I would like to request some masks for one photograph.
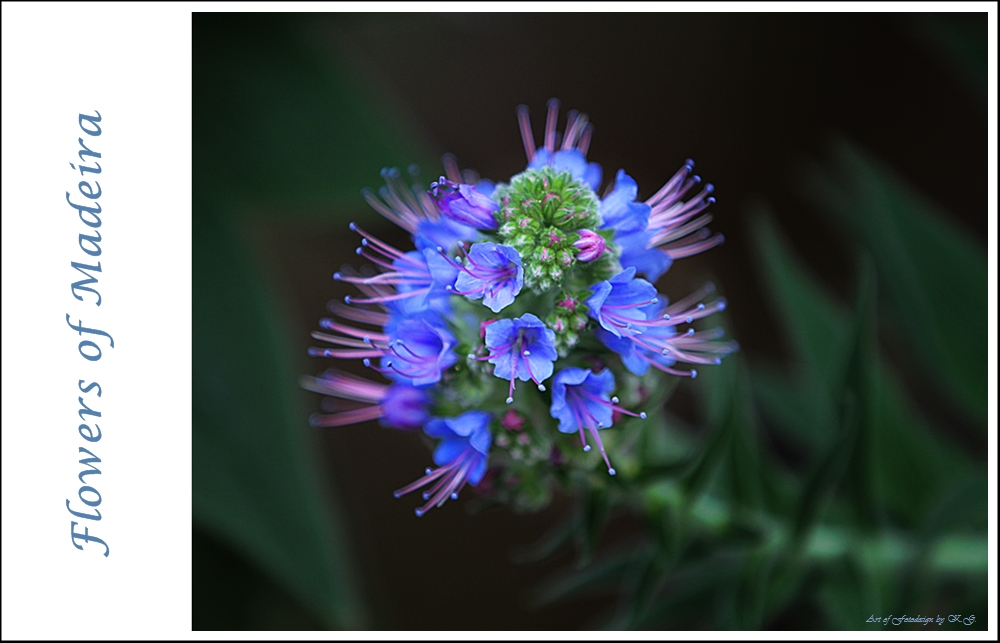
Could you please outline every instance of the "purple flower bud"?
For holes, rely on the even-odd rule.
[[[481,230],[496,230],[498,226],[494,213],[500,208],[497,204],[477,190],[474,186],[466,184],[458,184],[441,177],[438,182],[432,183],[428,194],[435,203],[443,215],[456,222]]]
[[[602,236],[590,230],[583,229],[579,232],[580,238],[572,244],[576,248],[580,251],[577,256],[578,261],[588,262],[596,260],[602,256],[606,247],[606,241]]]
[[[513,409],[508,409],[501,419],[501,425],[506,429],[510,431],[522,431],[525,423],[525,418]]]

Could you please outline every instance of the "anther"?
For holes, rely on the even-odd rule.
[[[348,295],[344,297],[344,301],[346,304],[350,304],[351,302],[351,297],[352,296]]]
[[[609,468],[608,471],[611,476],[615,476],[616,474],[616,470],[613,468]]]
[[[542,392],[544,392],[547,390],[544,384],[539,384],[538,386],[538,390]]]
[[[342,278],[342,274],[340,272],[336,272],[334,273],[333,274],[333,279],[338,281]]]
[[[697,377],[699,371],[692,369],[691,374],[691,378],[694,379]]]
[[[457,492],[453,492],[450,496],[451,499],[453,500],[457,500],[458,498],[458,494]]]
[[[611,398],[611,402],[614,404],[618,404],[620,400],[619,399],[616,395]]]
[[[583,448],[584,453],[585,452],[589,452],[591,450],[591,446],[590,445],[585,445]]]
[[[508,404],[511,404],[513,401],[513,397],[509,397],[506,399],[506,403]]]
[[[349,224],[349,228],[351,231],[355,231],[357,230],[357,226],[355,222],[350,222]]]
[[[641,420],[642,419],[646,419],[647,417],[647,413],[645,412],[640,412],[639,416]]]

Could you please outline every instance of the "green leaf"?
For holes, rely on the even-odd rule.
[[[829,392],[839,387],[846,356],[843,348],[848,340],[848,315],[819,282],[808,274],[802,261],[794,256],[788,243],[781,236],[766,209],[759,207],[749,213],[758,265],[762,271],[764,286],[780,316],[793,348],[807,370],[807,376],[821,382]]]
[[[832,145],[832,171],[814,168],[806,174],[810,196],[819,206],[864,243],[877,263],[881,291],[885,293],[894,321],[904,333],[915,358],[922,364],[927,378],[941,385],[955,404],[985,427],[987,404],[987,266],[983,247],[950,221],[948,214],[931,204],[880,163],[845,140]]]
[[[594,484],[586,492],[581,505],[580,526],[578,533],[580,549],[580,558],[578,562],[578,567],[583,567],[589,564],[604,528],[611,509],[610,495],[606,486]]]
[[[830,403],[827,393],[802,377],[788,376],[782,373],[775,367],[757,364],[751,367],[753,396],[761,411],[770,421],[770,426],[808,455],[813,456],[831,440],[830,421],[816,420],[821,408],[829,407]]]
[[[753,383],[755,399],[774,426],[794,439],[811,453],[829,455],[834,446],[846,448],[839,436],[835,399],[843,400],[844,379],[840,380],[840,394],[836,393],[834,375],[839,372],[843,379],[850,354],[846,341],[851,332],[848,318],[794,255],[765,216],[754,222],[759,261],[765,265],[765,275],[771,280],[768,289],[805,364],[815,364],[827,354],[840,353],[829,358],[843,363],[839,368],[801,367],[791,379],[774,369],[755,368]],[[869,450],[860,454],[869,460],[867,466],[879,480],[877,488],[891,516],[913,526],[920,524],[927,507],[941,488],[976,465],[945,439],[946,432],[935,431],[913,405],[896,373],[880,360],[873,347],[868,350],[867,394],[874,402],[867,407],[868,422],[872,429],[865,439]],[[815,475],[823,465],[829,470],[835,463],[828,461],[816,464]],[[820,386],[817,378],[829,378]]]
[[[195,524],[235,548],[321,618],[327,627],[356,628],[364,622],[341,543],[328,502],[319,493],[320,486],[313,463],[307,458],[306,413],[298,404],[297,374],[287,361],[290,350],[284,339],[287,335],[274,312],[275,304],[268,296],[228,222],[213,212],[209,199],[196,199],[193,235],[193,311],[193,513]]]
[[[861,272],[862,278],[854,324],[849,337],[846,374],[839,394],[833,397],[840,402],[837,439],[831,444],[826,455],[807,480],[795,520],[794,535],[800,542],[822,516],[845,475],[849,473],[848,486],[853,492],[854,504],[858,517],[870,518],[864,500],[865,493],[873,493],[874,486],[871,482],[871,464],[868,450],[871,446],[873,393],[871,389],[870,368],[870,357],[874,350],[874,318],[875,302],[873,269],[869,266]],[[878,498],[870,498],[871,505],[878,506]]]
[[[644,565],[650,560],[652,553],[648,547],[639,546],[608,552],[599,560],[581,570],[570,571],[561,573],[532,592],[528,601],[535,607],[541,607],[576,596],[591,594],[605,595],[616,592],[619,584],[637,566]]]

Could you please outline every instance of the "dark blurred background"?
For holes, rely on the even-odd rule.
[[[410,499],[394,500],[391,491],[419,476],[430,457],[420,438],[367,424],[322,431],[308,428],[307,418],[321,400],[297,388],[298,375],[318,373],[331,364],[305,355],[327,302],[350,292],[329,276],[356,256],[348,221],[362,221],[378,235],[405,248],[405,237],[365,205],[359,191],[379,185],[381,167],[419,164],[425,183],[437,177],[445,151],[489,179],[506,180],[526,165],[514,111],[527,103],[537,133],[549,97],[588,114],[596,129],[588,157],[603,166],[606,180],[625,167],[646,199],[690,157],[700,175],[716,186],[713,228],[727,235],[724,246],[675,264],[658,285],[670,297],[682,296],[712,277],[730,301],[727,324],[750,368],[790,369],[796,358],[783,321],[772,305],[753,221],[767,220],[831,298],[849,309],[857,296],[859,247],[869,247],[892,295],[891,268],[878,253],[879,240],[824,209],[818,186],[839,167],[874,167],[930,204],[943,225],[985,258],[987,227],[986,14],[195,14],[193,19],[194,235],[194,629],[573,629],[598,627],[613,597],[606,592],[536,606],[537,588],[574,561],[571,551],[526,564],[517,556],[573,510],[574,499],[560,496],[539,515],[517,515],[505,509],[470,516],[460,500],[417,520]],[[985,350],[967,388],[943,386],[914,345],[898,339],[909,331],[889,310],[878,330],[881,344],[928,430],[977,470],[985,471]],[[807,476],[810,451],[763,414],[759,449],[794,475]],[[702,420],[691,384],[684,382],[668,404],[673,418],[696,434]],[[985,348],[985,289],[946,314],[975,316],[970,342]],[[641,525],[623,513],[605,529],[601,547],[628,543]],[[779,628],[792,622],[773,616],[760,625]],[[820,619],[798,623],[804,629],[830,623]]]

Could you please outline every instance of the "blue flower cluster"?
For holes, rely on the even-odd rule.
[[[701,301],[712,292],[711,284],[672,304],[652,285],[676,260],[721,244],[722,235],[708,233],[711,184],[690,195],[700,183],[690,160],[651,197],[640,202],[637,183],[622,170],[601,199],[596,196],[602,181],[601,166],[586,159],[592,129],[585,115],[570,111],[563,133],[557,131],[558,103],[550,100],[542,146],[536,147],[526,107],[517,112],[529,165],[507,183],[495,184],[459,170],[452,156],[445,157],[445,175],[425,189],[405,183],[397,170],[384,170],[385,187],[364,195],[373,208],[411,234],[415,250],[401,251],[353,223],[350,228],[361,237],[357,254],[375,266],[364,273],[346,266],[333,277],[356,286],[361,294],[330,304],[332,314],[312,336],[328,346],[311,348],[310,355],[359,361],[388,379],[384,384],[334,369],[303,381],[303,386],[326,396],[325,412],[312,416],[314,426],[331,427],[378,419],[385,425],[405,431],[419,431],[438,443],[426,475],[396,491],[397,497],[424,488],[419,515],[456,497],[465,484],[476,486],[487,477],[490,464],[542,468],[565,462],[559,440],[539,418],[553,417],[561,434],[578,434],[585,453],[590,451],[588,436],[596,444],[609,473],[616,474],[599,433],[624,417],[647,417],[619,406],[615,375],[643,376],[652,371],[695,378],[697,371],[688,365],[717,364],[736,344],[721,340],[722,330],[678,329],[723,309],[724,300]],[[534,383],[534,390],[516,394],[517,382]],[[494,445],[507,455],[490,456]],[[524,475],[507,478],[514,487]]]

